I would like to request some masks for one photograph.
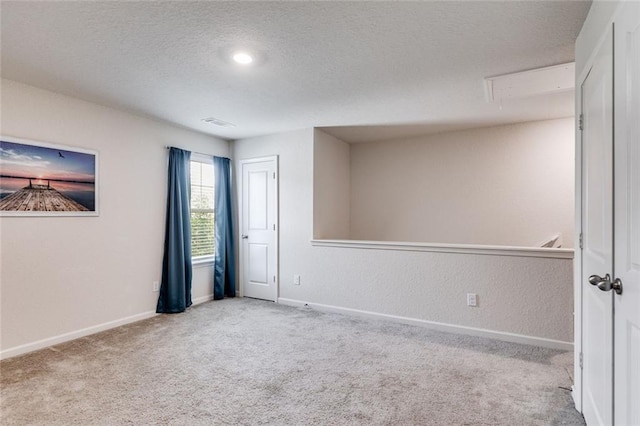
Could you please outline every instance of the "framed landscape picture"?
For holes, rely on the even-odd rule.
[[[99,212],[98,207],[98,155],[97,151],[0,136],[0,216],[97,216]]]

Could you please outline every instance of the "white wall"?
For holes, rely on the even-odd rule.
[[[101,216],[76,218],[0,218],[2,355],[50,343],[153,314],[158,294],[151,291],[151,282],[160,278],[161,269],[166,179],[166,144],[205,153],[230,156],[228,143],[205,135],[9,81],[2,80],[2,134],[98,150],[100,154]],[[572,325],[571,260],[528,257],[373,250],[311,246],[313,228],[314,130],[305,130],[238,141],[232,145],[235,160],[276,154],[280,156],[280,301],[300,301],[497,331],[571,342]],[[194,270],[193,298],[205,298],[211,295],[211,274],[208,268]],[[466,292],[479,293],[480,308],[465,307]],[[293,274],[301,274],[301,286],[292,285]]]
[[[4,217],[0,219],[1,243],[1,350],[5,356],[42,345],[153,314],[159,293],[152,291],[152,281],[160,280],[164,229],[167,159],[167,145],[220,156],[230,156],[229,143],[209,136],[10,81],[2,80],[2,135],[99,150],[100,172],[100,217]],[[195,268],[193,283],[193,299],[209,298],[212,291],[212,268]]]
[[[358,240],[398,241],[519,246],[534,247],[559,232],[563,238],[563,247],[573,247],[574,153],[574,118],[566,118],[445,133],[399,141],[351,144],[351,238]]]
[[[508,337],[510,333],[571,343],[573,337],[571,272],[572,260],[529,257],[380,250],[313,246],[310,241],[313,225],[314,131],[310,129],[236,141],[233,145],[234,160],[279,154],[280,186],[280,248],[279,301],[286,303],[306,303],[413,319],[451,324],[463,328],[488,329]],[[466,307],[466,295],[469,291],[479,294],[480,307],[472,308]],[[292,285],[293,274],[301,274],[301,286]]]
[[[236,164],[241,160],[274,155],[279,155],[279,277],[281,283],[291,283],[293,274],[299,273],[298,265],[301,259],[308,259],[310,246],[309,242],[312,236],[313,194],[313,129],[306,129],[297,131],[274,135],[234,141],[233,146],[233,157]],[[241,190],[241,168],[235,167],[237,191]],[[236,199],[242,199],[239,191]],[[302,281],[309,280],[307,275]],[[294,286],[287,286],[287,291]]]
[[[314,168],[313,211],[314,222],[313,229],[315,239],[350,239],[350,145],[320,130],[314,129]]]

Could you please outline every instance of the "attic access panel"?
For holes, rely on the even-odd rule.
[[[562,92],[573,90],[575,86],[575,62],[541,68],[520,72],[485,78],[486,93],[488,102],[500,102],[504,100],[516,99]]]

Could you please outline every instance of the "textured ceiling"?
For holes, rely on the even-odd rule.
[[[579,1],[429,2],[194,2],[170,1],[104,2],[100,1],[54,2],[1,1],[0,6],[1,21],[2,77],[94,102],[161,119],[227,139],[235,139],[315,126],[357,126],[344,129],[332,127],[327,130],[349,142],[573,115],[573,95],[569,93],[506,102],[502,105],[486,103],[482,78],[572,61],[574,57],[574,43],[591,3]],[[245,68],[231,63],[227,54],[238,46],[259,53],[258,62]],[[200,120],[211,116],[236,124],[235,128],[216,127]]]

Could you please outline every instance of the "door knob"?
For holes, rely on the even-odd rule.
[[[600,290],[605,291],[609,291],[613,289],[618,295],[622,295],[622,281],[618,278],[617,278],[612,282],[609,280],[603,281],[601,282],[597,285]]]
[[[244,239],[248,239],[249,237],[248,235],[242,234],[241,238]]]
[[[591,285],[597,286],[601,283],[606,281],[610,281],[610,275],[606,274],[604,278],[601,277],[597,275],[591,275],[588,280]]]
[[[604,279],[596,275],[589,276],[589,280],[590,284],[597,286],[601,291],[609,291],[613,289],[618,295],[621,295],[623,290],[622,286],[622,282],[618,277],[612,282],[609,274],[606,274]]]

